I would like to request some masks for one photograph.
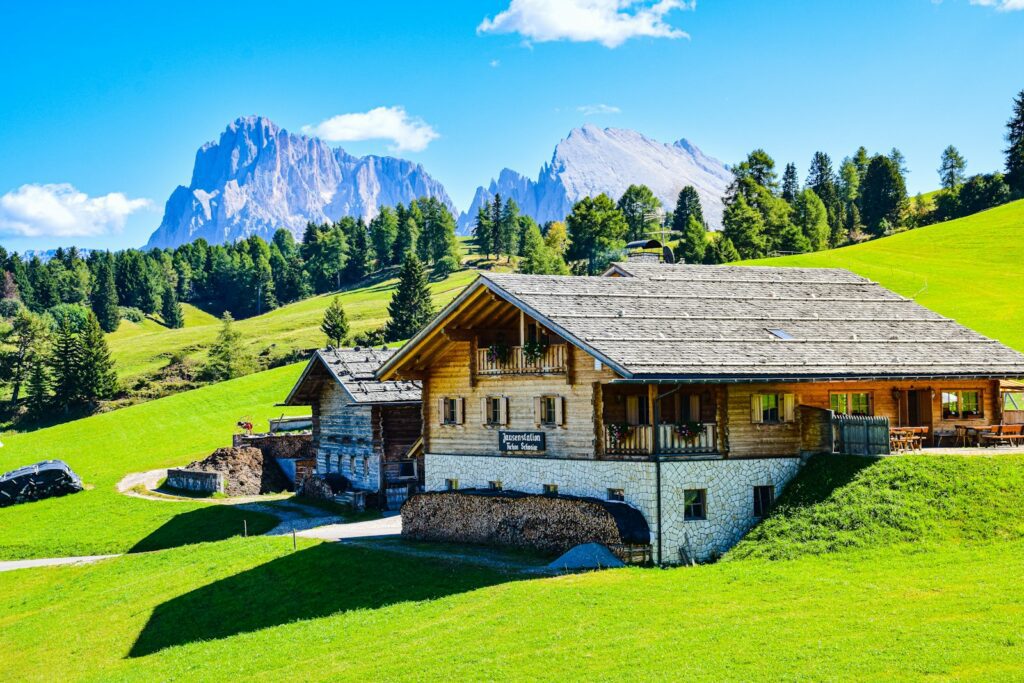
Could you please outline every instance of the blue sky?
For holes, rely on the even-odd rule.
[[[568,130],[585,122],[633,129],[667,142],[684,136],[712,155],[732,164],[756,147],[764,147],[780,165],[795,160],[803,177],[813,151],[823,149],[837,161],[862,144],[877,152],[898,146],[907,157],[911,192],[934,189],[939,155],[947,144],[956,144],[967,159],[969,173],[1001,168],[1003,135],[1013,95],[1024,87],[1024,0],[863,0],[859,2],[771,2],[702,0],[692,8],[677,0],[632,3],[627,0],[516,0],[429,2],[175,3],[56,3],[41,1],[4,4],[4,38],[0,43],[0,244],[19,250],[70,244],[112,248],[141,245],[159,223],[164,203],[176,185],[189,183],[196,149],[238,116],[258,112],[294,132],[337,116],[400,106],[407,115],[341,120],[397,137],[335,143],[354,153],[398,154],[421,163],[446,186],[459,208],[504,165],[533,176]],[[568,16],[581,3],[583,14]]]

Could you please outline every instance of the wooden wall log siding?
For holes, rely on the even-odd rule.
[[[606,368],[599,371],[594,369],[594,358],[578,349],[571,355],[576,383],[568,386],[562,375],[508,375],[497,377],[479,376],[473,383],[469,374],[471,342],[454,343],[444,356],[436,358],[423,388],[425,451],[434,453],[455,454],[498,454],[498,430],[544,431],[546,435],[546,455],[571,458],[594,458],[598,442],[594,421],[594,383],[613,380],[614,374]],[[534,399],[539,396],[561,396],[564,400],[564,424],[560,426],[539,426],[535,419]],[[437,414],[437,399],[443,397],[464,397],[467,414],[462,425],[440,425]],[[501,427],[484,425],[480,399],[489,396],[500,396],[508,399],[508,425]]]

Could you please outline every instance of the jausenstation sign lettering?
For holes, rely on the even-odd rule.
[[[541,452],[545,450],[545,433],[537,431],[499,431],[499,450],[502,452]]]

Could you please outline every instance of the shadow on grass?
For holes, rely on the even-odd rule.
[[[142,657],[166,648],[204,640],[222,638],[301,620],[325,617],[336,613],[364,609],[376,609],[402,602],[429,600],[509,581],[510,577],[487,569],[401,556],[333,543],[323,543],[287,555],[179,596],[156,607],[128,654],[129,658]]]
[[[842,455],[818,455],[811,458],[798,475],[786,488],[776,505],[776,510],[813,507],[825,501],[837,490],[846,486],[864,470],[878,463],[880,458]]]
[[[128,552],[135,553],[166,549],[190,544],[213,541],[219,541],[242,535],[247,528],[248,535],[260,535],[274,528],[278,522],[276,517],[263,513],[235,509],[231,506],[223,505],[212,505],[176,515],[139,541]]]

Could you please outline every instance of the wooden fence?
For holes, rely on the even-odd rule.
[[[887,417],[879,416],[854,416],[835,414],[832,419],[834,435],[835,452],[853,455],[886,455],[890,454],[889,421]]]

